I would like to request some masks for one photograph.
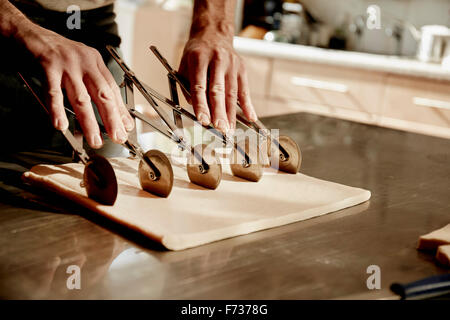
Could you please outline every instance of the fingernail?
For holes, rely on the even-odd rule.
[[[59,119],[55,119],[54,126],[57,130],[62,130],[61,125],[61,121]]]
[[[133,130],[134,126],[134,121],[128,117],[126,116],[124,116],[123,119],[122,119],[126,130],[129,132],[129,131]]]
[[[119,143],[124,143],[127,139],[127,134],[121,129],[120,129],[115,132],[115,140]]]
[[[66,120],[62,119],[56,119],[55,122],[55,128],[58,130],[63,131],[67,129],[68,127],[68,122]]]
[[[221,132],[226,133],[226,132],[229,128],[227,122],[225,120],[220,119],[216,120],[216,121],[214,126],[221,131]]]
[[[55,257],[51,258],[48,262],[49,267],[54,268],[55,268],[60,264],[61,260],[61,258],[59,257]]]
[[[210,119],[205,113],[201,112],[200,114],[199,112],[198,119],[202,125],[206,125],[205,126],[210,124]]]
[[[250,117],[250,121],[255,122],[259,119],[258,118],[254,110],[252,110],[251,113]]]
[[[94,147],[99,148],[102,146],[102,140],[99,134],[94,134],[92,137],[93,145]]]

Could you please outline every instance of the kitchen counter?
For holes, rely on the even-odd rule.
[[[368,70],[435,79],[444,80],[450,80],[450,69],[443,68],[441,64],[421,62],[413,58],[373,54],[357,52],[326,49],[316,47],[273,42],[239,37],[234,37],[234,46],[237,52],[244,54],[281,59],[296,60],[308,62],[358,68]]]
[[[169,252],[149,240],[50,193],[36,190],[21,183],[20,174],[36,163],[57,163],[71,160],[54,152],[35,151],[1,155],[0,170],[0,298],[115,299],[127,298],[144,299],[321,299],[351,297],[380,298],[389,295],[388,287],[393,281],[406,282],[449,271],[435,265],[432,255],[417,251],[415,247],[419,236],[450,223],[450,140],[441,139],[303,113],[262,119],[269,127],[279,128],[298,142],[303,152],[304,161],[301,172],[316,177],[371,190],[373,196],[369,202],[321,217],[226,240],[179,252]],[[366,286],[369,265],[378,265],[381,270],[381,290],[369,291]],[[67,270],[70,265],[81,266],[81,290],[67,290]]]

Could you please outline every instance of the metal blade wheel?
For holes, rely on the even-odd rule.
[[[230,167],[233,174],[238,177],[251,181],[256,182],[260,180],[262,176],[263,172],[263,161],[259,158],[258,145],[254,143],[249,143],[243,139],[237,142],[237,144],[248,156],[251,160],[251,164],[245,164],[245,157],[242,153],[238,151],[236,147],[234,148],[232,153]]]
[[[86,165],[83,176],[83,182],[89,198],[97,201],[102,204],[109,205],[113,205],[117,199],[118,187],[116,176],[114,171],[111,165],[107,159],[99,155],[93,155]]]
[[[192,152],[188,160],[187,169],[188,175],[191,182],[206,188],[211,189],[216,189],[220,183],[222,176],[222,170],[221,163],[217,159],[213,150],[211,152],[207,151],[207,147],[205,144],[194,146],[195,152],[199,155],[203,157],[204,161],[209,165],[208,171],[203,167],[200,159],[198,159]]]
[[[153,174],[150,170],[148,164],[141,160],[139,164],[138,175],[139,173],[139,179],[142,189],[148,192],[161,197],[168,197],[171,192],[173,185],[173,170],[170,162],[166,155],[162,152],[157,150],[149,150],[143,155],[146,157],[152,162],[159,171],[161,175],[158,179],[153,179]]]
[[[281,135],[278,139],[280,145],[285,149],[289,156],[287,159],[283,159],[283,155],[277,147],[272,144],[271,151],[271,165],[281,171],[289,173],[296,174],[300,169],[302,160],[302,156],[301,151],[299,147],[295,141],[289,137]]]

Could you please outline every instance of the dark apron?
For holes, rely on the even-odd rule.
[[[18,46],[10,39],[0,38],[0,132],[2,139],[1,152],[38,149],[51,149],[67,153],[71,152],[70,146],[65,141],[60,133],[54,130],[47,114],[36,102],[31,94],[24,86],[17,74],[18,71],[24,73],[27,78],[32,80],[34,88],[44,95],[46,79],[43,69],[30,53]],[[47,10],[37,5],[13,2],[29,19],[43,27],[51,30],[69,39],[80,42],[97,49],[101,53],[104,60],[117,82],[121,81],[123,74],[120,69],[110,57],[105,48],[106,44],[118,47],[120,43],[112,5],[85,11],[81,11],[81,29],[75,29],[71,30],[67,28],[67,18],[72,14]],[[76,125],[75,118],[68,113],[69,127],[72,131]],[[96,116],[100,120],[97,110],[94,105]]]

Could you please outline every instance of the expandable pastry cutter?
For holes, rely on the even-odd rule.
[[[179,105],[177,83],[185,93],[189,93],[188,86],[172,68],[154,46],[150,47],[152,51],[168,71],[168,76],[171,100],[160,94],[138,79],[135,74],[125,63],[112,46],[106,46],[109,52],[124,72],[124,80],[122,86],[126,88],[126,104],[130,114],[146,123],[173,141],[183,150],[190,149],[190,156],[187,167],[188,174],[191,182],[214,190],[220,182],[221,176],[221,164],[214,155],[208,155],[208,160],[202,152],[206,149],[204,145],[193,147],[188,145],[183,136],[183,116],[200,125],[221,139],[224,145],[233,145],[232,160],[230,164],[233,175],[252,181],[259,181],[263,172],[263,164],[258,146],[249,144],[246,140],[233,141],[210,125],[204,126],[198,122],[195,116]],[[290,137],[282,136],[278,139],[273,139],[262,131],[268,131],[260,121],[253,123],[246,121],[242,113],[238,113],[238,122],[251,129],[270,144],[267,156],[279,154],[280,162],[279,169],[287,172],[294,173],[298,172],[301,164],[301,153],[296,143]],[[134,108],[133,85],[137,88],[157,113],[167,128],[143,115]],[[173,112],[173,121],[168,118],[163,109],[156,101],[161,102]]]
[[[241,110],[238,109],[236,116],[239,123],[257,133],[262,140],[267,140],[268,146],[268,154],[270,163],[280,170],[289,173],[296,174],[300,169],[302,158],[300,149],[296,142],[291,138],[282,134],[277,138],[271,137],[268,130],[261,121],[251,122],[246,119]],[[258,158],[258,150],[253,149],[239,143],[235,143],[233,151],[233,161],[231,163],[231,169],[234,175],[245,178],[249,180],[258,181],[262,174],[262,168],[261,161],[253,164],[247,162],[247,157],[242,157],[243,153],[239,150],[245,147],[245,150],[252,159],[263,160]],[[176,84],[178,84],[186,95],[190,96],[189,83],[173,69],[167,61],[161,54],[155,46],[150,46],[150,49],[167,70],[171,95],[175,96],[177,92]],[[176,116],[176,108],[180,108],[177,102],[174,109],[174,116]],[[220,134],[217,130],[213,130],[213,133]],[[209,130],[212,126],[203,126]],[[178,101],[178,97],[174,101]],[[226,143],[226,139],[222,139]],[[237,104],[240,107],[239,101]],[[273,158],[278,156],[278,159]]]
[[[62,130],[61,132],[72,148],[75,154],[85,166],[83,177],[82,186],[85,187],[88,197],[102,204],[109,205],[113,205],[117,199],[118,187],[116,176],[112,167],[108,160],[102,156],[94,154],[95,155],[88,155],[81,144],[68,129],[66,130]],[[45,105],[20,72],[19,76],[38,102],[48,114],[49,112]],[[66,110],[73,113],[71,110],[65,107]]]
[[[214,154],[205,154],[206,145],[191,146],[184,137],[182,130],[183,128],[181,116],[184,110],[176,104],[177,96],[173,96],[174,101],[167,98],[161,95],[151,88],[139,80],[118,54],[112,46],[106,46],[109,52],[124,72],[124,80],[121,86],[125,88],[125,104],[130,114],[135,118],[144,122],[176,144],[180,149],[189,151],[189,157],[187,165],[187,170],[188,176],[191,182],[209,189],[216,189],[221,180],[222,174],[221,164],[216,158]],[[163,122],[153,120],[134,108],[134,86],[137,88],[157,113]],[[160,177],[166,184],[167,189],[172,187],[173,181],[173,173],[168,174],[171,167],[170,161],[166,157],[162,157],[163,153],[159,152],[160,162],[156,165],[158,170],[162,171]],[[139,175],[142,187],[151,192],[152,189],[156,188],[157,181],[147,178],[149,166],[144,167],[142,160],[139,169]],[[176,121],[172,121],[167,115],[164,110],[153,98],[154,97],[173,108]],[[195,115],[188,114],[191,120],[196,121]],[[154,150],[150,152],[158,152]]]

